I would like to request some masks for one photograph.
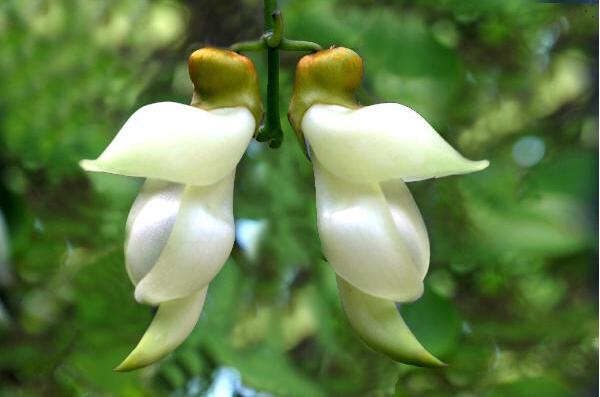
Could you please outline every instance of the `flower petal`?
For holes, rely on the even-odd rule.
[[[114,139],[96,161],[84,160],[79,164],[87,171],[95,171],[165,180],[184,184],[207,185],[215,183],[233,171],[247,147],[254,132],[255,120],[250,111],[244,107],[228,108],[221,108],[208,111],[191,106],[170,102],[162,102],[145,106],[134,113],[125,124]]]
[[[140,192],[131,209],[127,220],[125,248],[125,258],[127,273],[135,286],[153,267],[160,255],[171,233],[180,205],[183,189],[183,185],[158,180],[148,179],[144,183]]]
[[[129,371],[141,368],[156,362],[174,350],[184,341],[194,328],[202,311],[207,291],[207,286],[201,290],[187,297],[162,303],[150,325],[135,348],[120,365],[115,368],[116,371]]]
[[[375,350],[386,355],[399,362],[426,367],[441,367],[446,365],[429,353],[418,341],[403,320],[394,302],[374,297],[364,293],[338,276],[338,287],[343,308],[351,324],[357,333],[366,344]]]
[[[391,180],[380,183],[384,195],[396,227],[407,247],[415,264],[420,271],[422,279],[425,277],[429,266],[430,254],[430,249],[427,231],[421,214],[406,184],[401,180]]]
[[[405,302],[414,300],[421,296],[423,289],[421,270],[414,263],[410,252],[397,229],[379,184],[375,183],[354,183],[343,180],[330,173],[320,164],[318,159],[313,156],[317,202],[318,229],[324,255],[333,267],[338,275],[354,286],[371,295],[386,299]]]
[[[234,172],[227,177],[212,186],[186,186],[183,192],[179,212],[169,238],[152,270],[140,281],[135,290],[135,298],[140,302],[154,305],[169,300],[184,297],[206,286],[219,271],[229,256],[234,242],[235,230],[232,211]]]
[[[313,105],[305,114],[302,121],[302,129],[313,151],[329,171],[346,180],[365,182],[374,182],[400,178],[409,181],[473,172],[486,168],[490,164],[487,160],[471,161],[464,158],[445,141],[418,113],[403,105],[391,103],[385,103],[356,109],[352,109],[336,105]]]

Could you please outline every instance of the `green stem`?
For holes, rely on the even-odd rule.
[[[280,44],[279,48],[284,51],[299,51],[314,52],[322,50],[322,48],[319,44],[312,42],[306,41],[292,40],[285,38],[283,38]]]
[[[234,44],[230,47],[231,50],[237,52],[242,52],[261,51],[265,49],[266,47],[264,40],[260,39],[260,40],[249,41],[241,42]]]
[[[291,40],[284,38],[284,27],[282,15],[277,6],[277,0],[264,0],[264,33],[259,40],[236,43],[229,48],[235,52],[249,51],[258,51],[267,50],[267,97],[265,115],[263,124],[259,129],[256,139],[262,142],[267,141],[270,147],[275,148],[281,146],[283,135],[280,121],[279,102],[279,69],[280,65],[279,50],[286,51],[298,51],[315,52],[321,50],[321,46],[312,42]]]
[[[267,101],[266,126],[268,126],[269,146],[272,147],[280,147],[282,140],[282,129],[280,124],[279,103],[279,50],[276,48],[268,48],[267,53],[268,70],[267,93]]]
[[[267,31],[263,37],[268,47],[275,48],[279,47],[281,42],[283,38],[284,31],[283,26],[283,19],[280,11],[276,10],[272,15],[272,24],[273,26],[271,31]]]
[[[282,140],[282,130],[280,122],[279,107],[279,52],[278,43],[273,47],[269,46],[267,50],[267,64],[268,68],[267,91],[267,104],[264,124],[260,129],[257,139],[260,141],[268,141],[270,147],[280,147]],[[264,13],[265,33],[276,40],[278,35],[280,42],[283,30],[280,12],[277,11],[277,0],[264,0]],[[275,27],[277,27],[278,33],[275,32]]]

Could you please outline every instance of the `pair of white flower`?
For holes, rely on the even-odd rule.
[[[480,170],[487,166],[487,161],[473,162],[465,159],[447,144],[423,118],[409,108],[396,104],[382,104],[360,108],[354,102],[353,95],[362,77],[362,60],[351,49],[335,48],[304,57],[298,65],[289,118],[301,141],[306,141],[314,168],[317,199],[318,227],[324,253],[336,272],[343,306],[353,327],[367,344],[399,361],[421,365],[442,365],[416,341],[399,315],[394,302],[410,302],[421,296],[429,259],[429,244],[422,218],[404,182]],[[190,56],[190,73],[195,89],[191,106],[167,102],[148,105],[135,112],[97,160],[81,162],[83,169],[146,178],[145,183],[129,214],[125,252],[127,272],[135,287],[137,302],[160,306],[155,318],[137,346],[116,370],[132,370],[155,362],[176,348],[191,332],[201,313],[208,285],[228,258],[235,239],[232,203],[235,169],[258,126],[262,114],[256,74],[252,63],[243,56],[224,50],[201,49]]]

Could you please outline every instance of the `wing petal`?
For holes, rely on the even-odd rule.
[[[415,264],[420,271],[421,277],[424,278],[428,270],[430,257],[430,248],[427,230],[420,212],[406,184],[401,180],[389,180],[380,184],[396,227],[407,247]]]
[[[148,179],[144,183],[131,209],[127,220],[125,248],[125,260],[127,272],[133,284],[136,285],[152,268],[158,259],[171,233],[180,205],[183,189],[183,185],[158,180]]]
[[[318,230],[324,255],[339,276],[354,286],[371,295],[386,299],[405,302],[414,300],[421,296],[423,287],[421,270],[415,265],[410,250],[405,243],[395,224],[380,186],[376,183],[352,183],[341,179],[330,173],[313,156],[317,201]]]
[[[168,300],[177,299],[193,293],[206,286],[219,271],[227,259],[233,246],[235,234],[232,210],[234,172],[227,177],[212,186],[186,186],[182,195],[180,208],[171,233],[155,265],[136,286],[135,297],[139,302],[155,305]]]

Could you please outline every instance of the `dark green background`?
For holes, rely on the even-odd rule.
[[[144,104],[166,100],[190,102],[186,63],[189,52],[205,45],[224,46],[261,35],[262,9],[258,0],[160,1],[6,0],[0,3],[0,209],[7,223],[11,264],[0,267],[0,396],[201,396],[210,387],[221,367],[233,367],[241,373],[245,396],[259,396],[250,389],[278,396],[380,396],[537,397],[596,396],[598,367],[597,279],[598,113],[598,9],[596,5],[563,5],[511,0],[469,1],[431,0],[413,1],[303,0],[281,1],[288,37],[354,48],[366,61],[366,77],[359,97],[363,104],[392,101],[409,105],[426,117],[443,137],[471,159],[489,158],[491,165],[485,172],[409,184],[431,234],[432,260],[424,298],[401,309],[412,329],[429,349],[449,364],[446,369],[428,370],[397,364],[367,348],[354,334],[341,311],[332,270],[322,261],[316,229],[312,172],[285,120],[285,144],[276,151],[256,143],[237,169],[235,217],[268,221],[257,259],[238,248],[211,286],[203,317],[187,342],[158,366],[125,375],[111,371],[135,344],[152,317],[151,308],[136,304],[123,264],[124,221],[141,182],[123,177],[85,174],[76,166],[80,158],[96,158],[130,114]],[[297,54],[282,54],[281,109],[285,115]],[[266,80],[264,55],[253,55],[264,84]]]

